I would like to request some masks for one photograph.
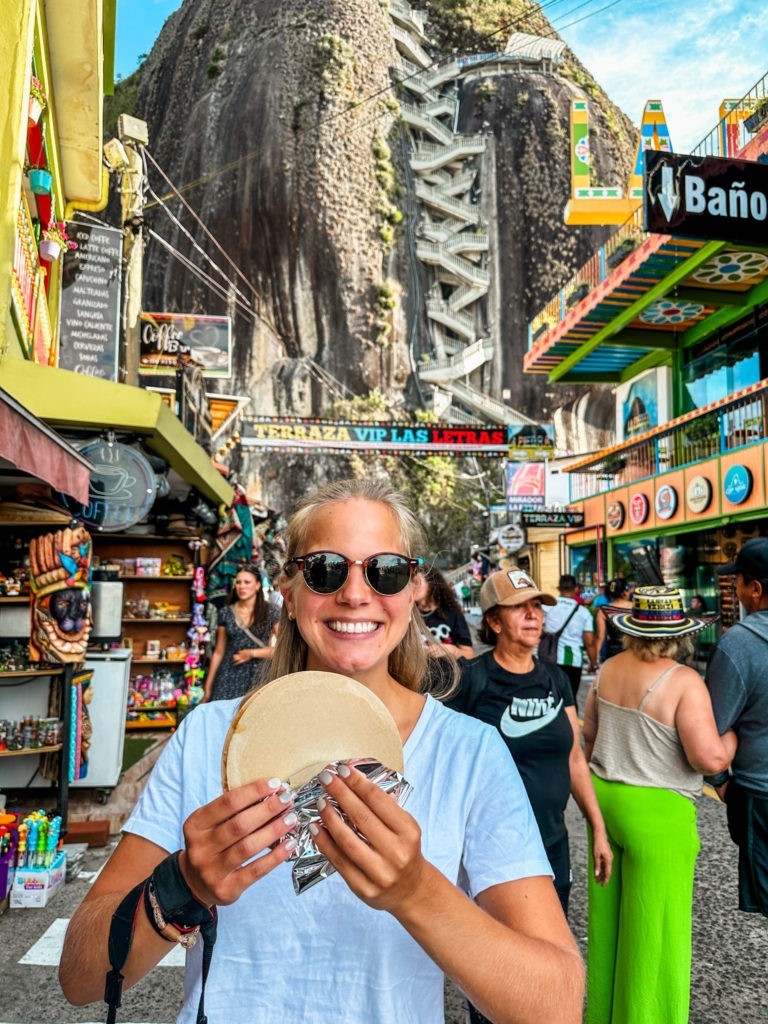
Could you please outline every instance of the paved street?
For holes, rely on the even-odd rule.
[[[727,833],[724,806],[711,796],[703,795],[699,802],[699,830],[702,846],[697,868],[694,913],[694,956],[690,1024],[768,1024],[768,991],[765,981],[765,966],[768,947],[768,921],[759,916],[740,914],[736,909],[736,853]],[[56,970],[66,924],[109,853],[111,848],[88,850],[79,876],[60,890],[47,908],[39,910],[10,910],[0,917],[0,973],[4,991],[13,993],[13,999],[0,1014],[0,1024],[81,1024],[105,1019],[103,1003],[81,1008],[68,1006],[57,987]],[[177,948],[134,989],[125,994],[119,1017],[120,1024],[172,1024],[181,1003],[183,964],[181,950]],[[572,848],[574,883],[569,921],[583,953],[586,949],[586,837],[579,810],[571,800],[567,813]],[[446,985],[446,1024],[465,1024],[463,1001],[451,984]],[[468,616],[477,650],[476,630],[480,617],[477,611]],[[581,710],[591,678],[584,677],[578,700]]]
[[[768,994],[765,981],[768,921],[760,917],[740,914],[735,909],[735,854],[726,832],[724,807],[706,795],[698,804],[702,850],[698,866],[695,895],[694,957],[691,1024],[768,1024]],[[47,909],[9,911],[0,918],[0,972],[4,993],[12,993],[12,999],[5,999],[0,1017],[2,1024],[72,1024],[105,1020],[103,1004],[80,1008],[70,1007],[61,997],[55,977],[64,925],[87,890],[92,873],[99,869],[108,850],[89,850],[80,877],[61,889]],[[173,950],[165,965],[157,967],[142,983],[125,995],[119,1018],[120,1024],[171,1024],[180,1004],[182,973],[179,950]],[[586,922],[585,880],[587,847],[577,808],[571,804],[568,813],[574,856],[575,885],[572,900],[571,925],[581,946],[585,950]],[[447,994],[446,1024],[464,1024],[459,1000],[450,988]]]

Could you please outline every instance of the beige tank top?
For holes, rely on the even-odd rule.
[[[681,665],[674,665],[661,674],[648,690],[637,708],[621,707],[599,696],[599,675],[595,684],[597,731],[590,762],[591,769],[599,778],[631,785],[669,789],[693,800],[702,789],[702,776],[692,768],[687,760],[676,728],[662,723],[646,714],[643,709],[651,694]]]

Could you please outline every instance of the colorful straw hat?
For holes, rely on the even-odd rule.
[[[695,615],[685,610],[681,593],[677,588],[661,586],[636,587],[633,598],[633,607],[631,611],[619,607],[604,606],[602,610],[609,616],[613,624],[621,631],[629,635],[649,639],[662,639],[668,637],[676,637],[694,633],[707,627],[719,618],[719,614]]]

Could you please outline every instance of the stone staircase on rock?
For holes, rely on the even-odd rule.
[[[485,300],[492,283],[491,241],[479,205],[478,179],[488,144],[486,132],[464,133],[457,131],[459,108],[458,80],[531,70],[550,74],[565,46],[560,42],[517,33],[510,37],[505,51],[456,57],[438,63],[429,55],[430,41],[426,32],[426,15],[403,0],[389,0],[391,32],[398,54],[396,77],[410,98],[401,102],[401,114],[410,131],[408,157],[419,218],[413,255],[428,268],[432,282],[424,302],[430,325],[431,356],[423,354],[417,366],[420,381],[432,386],[433,411],[452,422],[482,421],[518,425],[533,421],[485,393],[493,359],[503,339],[490,337],[485,327]]]

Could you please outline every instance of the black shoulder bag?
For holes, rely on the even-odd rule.
[[[578,610],[579,606],[577,602],[574,607],[561,626],[556,632],[552,633],[544,631],[538,645],[538,657],[541,662],[548,663],[557,663],[557,649],[560,638],[566,627]]]

